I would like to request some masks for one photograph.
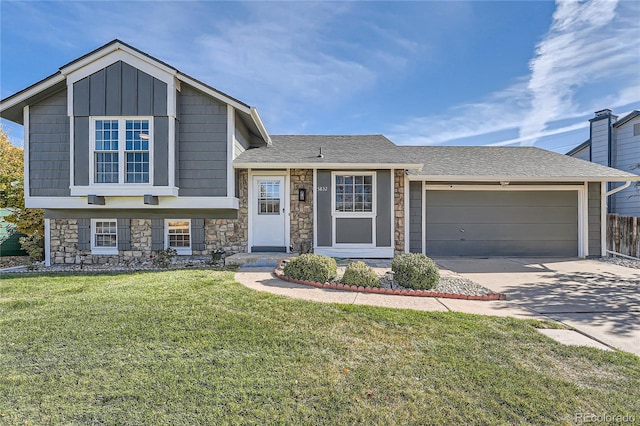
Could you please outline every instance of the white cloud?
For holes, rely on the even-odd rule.
[[[404,144],[441,144],[463,138],[482,137],[505,130],[518,130],[520,137],[496,143],[532,145],[541,137],[569,132],[586,126],[585,117],[597,109],[622,107],[640,101],[640,53],[634,44],[640,34],[640,27],[635,19],[640,13],[640,3],[605,0],[584,1],[559,1],[549,30],[538,44],[535,55],[530,62],[531,73],[518,81],[476,103],[461,105],[437,114],[412,118],[392,128],[390,134],[393,139]],[[547,131],[549,124],[578,117],[581,122]],[[591,94],[590,86],[603,83],[608,85],[608,94]],[[576,102],[576,94],[585,99]]]

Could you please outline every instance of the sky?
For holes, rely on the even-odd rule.
[[[609,108],[621,117],[640,106],[640,2],[607,0],[551,1],[296,2],[130,1],[126,2],[48,1],[0,1],[0,98],[5,98],[56,72],[61,66],[117,38],[258,109],[270,134],[383,134],[399,145],[515,145],[534,146],[564,153],[589,138],[589,121],[597,110]],[[2,127],[15,145],[22,145],[22,127],[2,119]]]

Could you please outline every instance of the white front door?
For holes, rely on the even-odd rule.
[[[285,248],[285,176],[253,176],[252,214],[253,224],[253,247],[262,247]]]

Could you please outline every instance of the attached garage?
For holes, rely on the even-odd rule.
[[[425,200],[426,254],[432,256],[576,256],[578,252],[578,191],[536,190],[531,191],[505,190],[427,190]]]

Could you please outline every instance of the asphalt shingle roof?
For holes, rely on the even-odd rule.
[[[262,164],[266,163],[283,164],[293,164],[297,163],[314,164],[407,164],[419,165],[420,163],[412,163],[398,148],[393,142],[381,135],[356,135],[352,136],[338,135],[334,136],[314,135],[271,135],[273,146],[250,149],[241,154],[234,162],[238,164]],[[319,158],[320,149],[322,149],[323,158]]]
[[[443,180],[468,178],[472,180],[482,178],[500,179],[581,181],[586,180],[640,180],[640,176],[553,152],[533,147],[439,146],[398,146],[382,135],[341,136],[272,136],[273,146],[247,150],[233,162],[240,167],[291,166],[298,164],[319,168],[338,165],[355,166],[366,164],[397,165],[408,169],[411,175]],[[321,147],[324,158],[317,158]]]

